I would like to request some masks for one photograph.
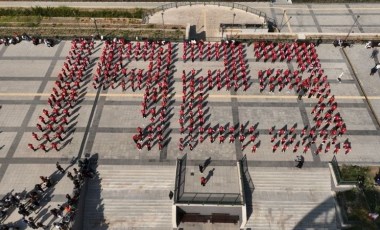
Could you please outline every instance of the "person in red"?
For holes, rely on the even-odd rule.
[[[334,101],[335,100],[335,96],[333,96],[335,95],[331,96],[327,104],[328,105],[332,105],[332,104]]]
[[[274,127],[271,127],[269,130],[269,135],[273,135],[272,134],[274,130]]]
[[[41,144],[40,143],[39,148],[45,151],[46,153],[47,151],[45,144]]]
[[[35,140],[39,140],[38,135],[34,132],[32,132],[32,135]]]
[[[249,131],[250,135],[251,133],[252,135],[255,130],[254,126],[250,126]]]
[[[205,131],[203,126],[200,126],[199,129],[198,129],[200,134],[203,134],[204,132]]]
[[[341,136],[346,133],[347,129],[346,130],[345,124],[341,129],[339,133],[339,136]]]
[[[256,139],[256,135],[251,135],[250,137],[250,141],[253,143]]]
[[[39,120],[44,124],[46,124],[46,122],[44,118],[45,117],[39,116]]]
[[[29,148],[34,151],[35,151],[38,149],[34,147],[33,144],[29,143],[28,145],[28,149]]]
[[[55,114],[55,116],[59,116],[60,114],[59,109],[57,108],[53,108],[53,114]]]
[[[299,146],[299,142],[294,146],[293,151],[294,153],[298,151]]]
[[[63,140],[61,133],[57,132],[55,135],[55,137],[59,139],[60,141],[64,141]]]
[[[149,140],[146,145],[149,152],[151,149],[151,142]]]
[[[200,134],[199,139],[200,143],[203,143],[204,139],[205,138],[201,135]]]
[[[251,149],[251,152],[254,153],[256,152],[257,148],[256,144],[255,146],[254,144]]]
[[[140,139],[138,134],[135,134],[133,137],[133,141],[137,144]]]
[[[136,146],[139,151],[141,151],[142,147],[142,144],[138,142],[137,144],[136,142]]]
[[[204,186],[206,185],[207,181],[208,180],[204,177],[201,177],[201,185]]]
[[[214,133],[214,129],[210,127],[209,126],[207,133],[208,131],[208,135],[212,135]]]
[[[348,142],[348,146],[344,148],[347,150],[345,150],[345,154],[348,154],[351,150],[351,146]]]
[[[62,123],[67,125],[68,123],[68,121],[66,117],[64,115],[61,119],[61,121]]]
[[[304,153],[305,153],[309,150],[310,146],[308,143],[304,148],[303,154]]]
[[[137,127],[137,132],[138,132],[141,137],[143,133],[143,131],[141,127]]]
[[[57,150],[55,151],[59,151],[58,147],[58,143],[56,142],[52,142],[51,144],[51,148]]]
[[[51,141],[50,137],[48,133],[44,133],[46,134],[43,134],[43,138],[47,140],[48,142],[52,142]]]
[[[56,117],[55,116],[52,116],[49,118],[50,120],[51,121],[54,123],[57,123]]]
[[[281,128],[278,132],[279,136],[283,135],[285,133],[285,129],[283,128]]]
[[[225,139],[226,138],[222,135],[220,135],[219,138],[219,144],[224,143]]]
[[[235,129],[232,125],[230,128],[229,126],[229,133],[232,134],[234,133]]]
[[[240,144],[241,143],[243,143],[245,139],[245,138],[244,134],[240,134],[239,137]]]
[[[70,113],[69,113],[68,109],[63,109],[63,114],[64,114],[68,117],[70,117]]]
[[[44,131],[45,130],[40,124],[36,124],[36,126],[40,131]]]
[[[273,153],[277,150],[278,146],[276,143],[272,148]]]
[[[60,133],[65,133],[66,132],[64,126],[62,124],[58,126],[58,129]]]
[[[333,153],[335,154],[339,154],[338,153],[340,149],[339,144],[337,145],[336,146]]]

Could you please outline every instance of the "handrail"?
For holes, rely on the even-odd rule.
[[[174,203],[176,203],[178,199],[179,193],[179,189],[178,185],[180,178],[179,179],[180,173],[179,174],[180,168],[180,163],[181,165],[180,161],[182,160],[178,159],[177,158],[176,167],[177,165],[176,170],[175,182],[174,195]]]
[[[198,204],[215,204],[222,205],[220,204],[233,205],[242,205],[243,203],[241,199],[241,195],[238,193],[213,193],[191,192],[185,192],[181,198],[177,201],[177,203]],[[213,201],[209,199],[214,198]],[[201,197],[204,196],[203,198]]]
[[[243,159],[244,161],[244,157],[240,160],[239,161],[239,165],[240,173],[239,177],[241,185],[242,193],[242,198],[244,205],[245,203],[245,189],[244,180],[245,174],[244,176],[245,172],[244,167],[243,163],[244,165]]]
[[[274,25],[276,25],[276,21],[274,19],[267,16],[266,13],[245,5],[239,3],[231,2],[225,2],[205,1],[191,1],[187,2],[175,2],[164,4],[151,10],[148,11],[150,12],[144,12],[142,19],[143,23],[147,23],[149,20],[149,16],[151,16],[155,13],[159,12],[160,11],[164,11],[167,9],[173,8],[177,8],[181,6],[186,6],[199,5],[203,4],[204,5],[214,5],[235,8],[257,15],[264,18],[265,22],[270,23]]]

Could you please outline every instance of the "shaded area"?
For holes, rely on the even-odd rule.
[[[73,230],[79,230],[86,229],[85,226],[93,225],[91,229],[108,229],[108,223],[106,223],[104,215],[104,206],[103,199],[101,196],[101,179],[97,171],[99,154],[97,153],[92,155],[86,154],[86,157],[88,157],[88,169],[91,176],[85,179],[84,183],[83,188],[80,195],[80,201],[78,205],[78,213],[72,227]],[[90,183],[99,188],[91,190],[96,192],[88,193],[88,187]],[[91,206],[96,208],[96,210],[92,210],[90,211],[86,209],[86,203],[90,201],[91,202]],[[94,216],[90,217],[90,214]],[[91,224],[85,224],[89,222]],[[96,213],[96,215],[92,214]]]
[[[253,212],[253,208],[252,204],[253,198],[253,193],[255,189],[252,179],[248,170],[248,165],[246,155],[244,155],[244,157],[240,160],[243,188],[244,189],[243,192],[245,200],[247,215],[247,220],[249,219]]]

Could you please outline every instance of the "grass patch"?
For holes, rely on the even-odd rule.
[[[38,23],[43,19],[39,16],[1,16],[0,19],[0,23],[15,22],[31,22]]]
[[[343,165],[339,167],[341,178],[346,181],[355,181],[357,180],[359,176],[363,176],[367,175],[369,171],[369,167],[362,167],[355,165]]]
[[[345,211],[346,215],[348,221],[354,225],[353,229],[380,229],[380,218],[378,218],[374,221],[369,218],[368,215],[370,213],[380,213],[380,188],[374,185],[374,180],[375,176],[379,171],[378,167],[362,167],[353,165],[353,166],[344,165],[339,167],[341,176],[344,180],[350,180],[348,181],[356,180],[358,176],[364,176],[364,183],[363,190],[359,190],[358,188],[342,192],[338,192],[337,195],[338,202],[341,208]]]
[[[106,18],[142,18],[143,14],[144,14],[145,10],[140,8],[130,9],[121,9],[123,10],[115,9],[80,9],[69,7],[64,6],[58,7],[42,7],[36,6],[38,7],[26,8],[0,8],[0,15],[5,16],[29,16],[52,17],[83,17]]]
[[[337,195],[338,202],[341,208],[345,211],[348,221],[353,225],[353,229],[363,229],[374,230],[380,228],[380,222],[379,217],[375,222],[368,218],[368,212],[372,212],[367,205],[365,196],[356,188],[354,189],[342,192],[338,192]]]

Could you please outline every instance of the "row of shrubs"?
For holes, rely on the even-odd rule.
[[[42,7],[36,6],[38,7],[26,8],[0,8],[0,16],[30,16],[53,17],[90,17],[113,18],[142,18],[144,10],[139,8],[133,9],[125,9],[121,10],[113,9],[98,9],[94,10],[86,9],[80,9],[62,6],[60,7]]]

